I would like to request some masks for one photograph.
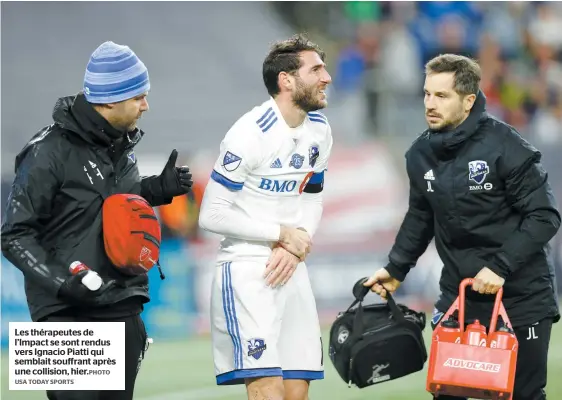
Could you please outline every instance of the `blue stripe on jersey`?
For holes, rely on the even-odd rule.
[[[262,120],[267,117],[270,113],[271,112],[273,111],[272,107],[271,107],[255,122],[259,125]]]
[[[323,124],[327,124],[327,121],[322,119],[317,118],[309,117],[309,120],[313,122],[318,122]]]
[[[223,310],[224,310],[227,328],[228,333],[233,343],[234,353],[235,369],[238,369],[238,352],[237,341],[234,332],[233,326],[234,322],[232,317],[230,303],[230,298],[228,295],[228,288],[229,290],[227,279],[227,263],[222,263],[222,296]]]
[[[239,326],[237,319],[236,311],[235,302],[232,285],[231,266],[231,262],[226,264],[227,275],[228,289],[227,294],[229,295],[230,299],[231,308],[234,325],[236,342],[238,355],[238,366],[234,369],[243,369],[243,354],[241,341],[240,337]]]
[[[327,120],[327,117],[323,114],[321,112],[315,111],[317,112],[309,112],[308,115],[312,117],[316,117],[319,118],[326,120]]]
[[[278,119],[272,107],[270,107],[256,122],[260,128],[264,133],[268,131],[275,123]]]
[[[276,116],[266,127],[261,130],[265,133],[266,133],[275,123],[278,119]]]
[[[274,112],[271,112],[268,117],[264,120],[262,122],[258,123],[258,126],[263,130],[265,126],[267,126],[270,122],[270,121],[276,117]]]
[[[324,171],[323,171],[319,173],[314,173],[310,179],[308,183],[311,184],[316,184],[323,183],[324,179]]]
[[[242,189],[245,183],[241,182],[237,182],[233,181],[222,175],[215,170],[213,170],[211,174],[211,178],[218,183],[222,185],[231,190],[233,190],[237,191]]]
[[[308,115],[310,118],[321,119],[327,122],[328,121],[327,117],[323,114],[319,112],[309,112]]]

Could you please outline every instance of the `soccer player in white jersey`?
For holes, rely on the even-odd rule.
[[[211,296],[212,337],[217,385],[246,384],[249,400],[307,400],[310,380],[324,379],[321,334],[316,305],[304,260],[310,250],[311,241],[321,218],[324,174],[332,146],[331,130],[326,117],[317,111],[327,106],[325,89],[332,80],[324,65],[325,53],[301,34],[273,45],[263,64],[263,77],[270,99],[245,114],[235,122],[221,143],[220,152],[205,191],[199,222],[203,229],[222,235]]]

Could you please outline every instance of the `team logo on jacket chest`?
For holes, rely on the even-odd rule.
[[[478,185],[471,185],[469,189],[471,190],[479,190],[484,189],[489,190],[493,187],[491,183],[486,183],[482,186],[487,176],[490,172],[489,166],[486,161],[480,160],[474,160],[469,162],[468,166],[469,168],[469,180],[474,182]]]

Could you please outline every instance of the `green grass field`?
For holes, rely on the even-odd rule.
[[[198,337],[179,342],[154,342],[147,353],[138,377],[134,399],[140,400],[197,400],[202,399],[229,400],[246,398],[243,387],[219,387],[215,385],[210,341],[208,337]],[[311,387],[310,400],[408,400],[429,399],[430,395],[425,390],[425,370],[401,379],[384,383],[365,389],[349,388],[338,376],[326,354],[326,378],[322,381],[314,382]],[[549,399],[561,398],[562,387],[562,324],[554,325],[550,351],[547,392]],[[2,400],[32,400],[47,399],[44,391],[8,391],[8,356],[2,355]],[[426,345],[429,345],[430,329],[426,329]],[[327,343],[327,331],[323,343]]]

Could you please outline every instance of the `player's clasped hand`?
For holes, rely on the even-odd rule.
[[[473,290],[481,294],[496,294],[503,285],[505,281],[505,279],[499,276],[487,267],[483,267],[475,277],[473,282],[472,289]]]
[[[274,288],[285,285],[292,276],[297,267],[300,262],[300,259],[282,247],[275,247],[272,252],[266,265],[266,269],[264,273],[264,277],[266,281],[267,286]]]
[[[282,226],[279,241],[279,245],[300,259],[300,261],[304,261],[306,257],[310,251],[312,245],[310,236],[306,230],[299,228],[294,228]]]

